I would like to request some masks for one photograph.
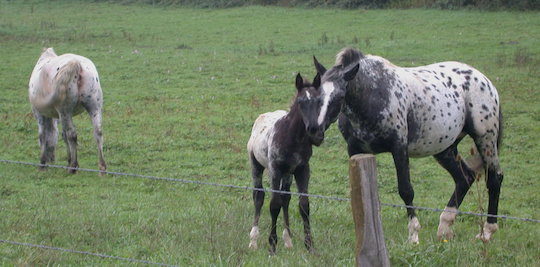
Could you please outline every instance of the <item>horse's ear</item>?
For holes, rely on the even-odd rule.
[[[313,81],[312,86],[317,89],[318,88],[320,87],[321,81],[321,77],[319,73],[317,73]]]
[[[323,65],[319,63],[315,56],[313,56],[314,62],[315,67],[318,73],[318,74],[323,75],[325,74],[326,70],[326,69]]]
[[[299,72],[296,77],[296,82],[295,84],[298,91],[302,90],[304,84],[302,76],[301,76]]]
[[[356,64],[355,66],[346,72],[345,71],[344,78],[345,81],[349,81],[353,79],[356,75],[359,69],[359,64]]]

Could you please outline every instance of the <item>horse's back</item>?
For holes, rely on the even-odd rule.
[[[486,76],[479,71],[466,64],[453,61],[442,62],[424,66],[405,68],[399,67],[380,57],[369,55],[365,61],[382,62],[382,74],[373,76],[379,79],[388,79],[383,83],[389,86],[375,88],[370,90],[386,90],[387,100],[384,107],[374,106],[372,112],[379,112],[384,118],[379,122],[375,121],[371,122],[382,133],[372,133],[369,129],[357,128],[353,133],[361,140],[366,141],[379,134],[383,136],[385,132],[396,132],[400,142],[407,144],[409,155],[415,157],[422,157],[440,153],[450,146],[469,128],[474,129],[474,134],[481,135],[489,131],[497,132],[499,105],[498,95],[495,88]],[[380,84],[375,81],[374,86]],[[356,114],[348,116],[361,116]]]
[[[418,138],[409,144],[411,154],[422,156],[440,152],[455,142],[466,129],[473,128],[475,135],[483,135],[487,131],[498,131],[493,127],[498,128],[499,118],[499,100],[497,91],[489,79],[478,70],[464,63],[453,61],[447,61],[424,66],[403,69],[414,81],[411,111],[414,113],[415,124],[419,129],[417,133]],[[423,151],[426,147],[431,147],[430,151]]]
[[[77,67],[76,71],[70,79],[74,79],[69,87],[70,91],[66,94],[71,96],[70,101],[88,100],[91,95],[99,95],[98,99],[102,102],[101,95],[102,93],[96,68],[92,61],[85,57],[73,54],[65,54],[58,56],[48,53],[44,56],[40,57],[32,73],[29,84],[29,98],[32,105],[40,111],[44,115],[48,117],[58,117],[57,111],[59,103],[65,101],[65,95],[58,92],[62,88],[57,88],[56,84],[64,68]],[[81,113],[83,109],[80,105],[76,105],[74,112],[73,110],[74,115]],[[87,97],[80,97],[86,93]]]
[[[274,132],[274,127],[277,121],[285,116],[287,112],[283,110],[277,110],[277,111],[265,113],[258,116],[253,125],[251,135],[249,140],[247,146],[248,153],[253,155],[261,165],[268,168],[268,152],[269,148]]]

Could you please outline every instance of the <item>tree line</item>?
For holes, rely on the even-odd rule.
[[[204,8],[224,8],[251,5],[270,5],[290,7],[326,7],[350,9],[365,8],[425,8],[448,9],[471,9],[494,10],[536,10],[540,9],[540,0],[93,0],[96,2],[116,2],[124,4],[139,3],[163,6],[186,6]]]

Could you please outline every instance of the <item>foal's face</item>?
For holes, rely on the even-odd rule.
[[[318,75],[322,76],[322,83],[319,90],[320,94],[319,99],[316,101],[319,108],[317,108],[317,124],[325,130],[334,122],[335,122],[341,110],[346,91],[347,83],[355,77],[358,71],[359,65],[357,64],[351,68],[343,68],[339,66],[334,67],[327,72],[325,68],[314,58],[315,65]]]
[[[320,110],[320,103],[322,102],[320,88],[320,75],[317,74],[312,84],[305,83],[299,73],[296,78],[296,85],[298,92],[296,99],[300,110],[300,114],[304,123],[307,135],[313,145],[319,146],[324,141],[324,132],[325,128],[319,126],[317,122],[317,117]]]

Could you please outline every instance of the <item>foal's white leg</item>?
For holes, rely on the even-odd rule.
[[[91,118],[94,129],[94,137],[96,141],[97,145],[98,152],[99,168],[102,171],[106,171],[107,166],[106,165],[103,154],[103,145],[102,122],[102,113],[100,107],[98,110],[97,108],[94,110],[90,110],[88,111]],[[104,173],[100,173],[101,176]]]
[[[451,228],[454,222],[457,215],[457,209],[453,207],[446,207],[444,212],[441,213],[440,218],[440,222],[438,227],[437,236],[440,240],[449,240],[453,238],[454,236],[453,230]]]
[[[253,226],[250,232],[250,242],[248,247],[255,250],[258,248],[257,241],[260,235],[259,227],[257,226]]]
[[[260,233],[258,225],[261,212],[264,201],[265,192],[263,191],[253,190],[253,198],[255,211],[254,218],[251,231],[249,235],[250,237],[249,248],[255,250],[258,248],[257,243]],[[255,159],[254,155],[250,151],[250,159],[252,170],[253,187],[263,189],[262,179],[262,175],[265,168]]]
[[[283,232],[282,236],[284,241],[284,246],[287,248],[291,248],[293,247],[292,240],[290,234],[289,229],[284,229]]]
[[[421,228],[419,221],[415,215],[414,217],[410,218],[409,221],[408,227],[409,233],[408,242],[414,244],[419,244],[419,231]]]

